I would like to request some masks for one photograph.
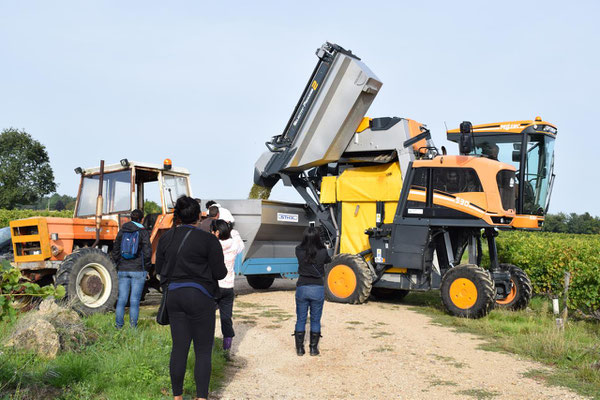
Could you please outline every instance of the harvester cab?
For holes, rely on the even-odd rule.
[[[516,214],[511,223],[512,228],[529,229],[541,229],[549,204],[554,178],[554,144],[558,129],[552,124],[544,121],[539,116],[534,120],[505,122],[475,125],[466,135],[457,129],[447,131],[448,140],[460,143],[461,137],[471,140],[472,148],[469,152],[470,155],[485,157],[512,165],[516,168],[516,202],[515,206]]]
[[[10,225],[14,254],[14,263],[26,277],[42,285],[51,284],[63,285],[75,308],[84,313],[104,312],[113,308],[117,298],[117,274],[115,264],[109,255],[120,226],[130,220],[130,212],[137,208],[143,210],[145,201],[148,197],[157,199],[161,208],[159,213],[147,214],[143,222],[149,231],[153,250],[152,265],[159,237],[172,226],[173,210],[176,199],[182,195],[191,195],[189,173],[185,168],[173,167],[168,158],[163,165],[135,162],[123,159],[120,163],[85,169],[79,168],[75,170],[81,177],[75,209],[74,218],[36,217],[12,221]],[[151,274],[150,284],[157,285],[152,266],[147,266]]]
[[[510,228],[518,210],[526,210],[525,200],[518,209],[516,191],[525,189],[517,185],[516,175],[529,176],[514,163],[476,155],[483,143],[464,139],[461,144],[464,155],[451,156],[437,150],[425,125],[409,119],[395,117],[369,118],[364,116],[383,84],[357,56],[337,45],[326,43],[317,52],[318,62],[284,131],[266,143],[268,149],[255,164],[254,180],[257,185],[271,187],[281,179],[286,186],[293,186],[306,202],[306,206],[320,228],[333,259],[326,268],[325,291],[327,300],[346,303],[362,303],[373,293],[377,297],[402,297],[412,290],[441,289],[443,303],[452,315],[478,317],[486,315],[496,302],[508,308],[525,307],[531,295],[531,283],[518,267],[499,264],[495,241],[498,228]],[[535,130],[511,150],[528,149],[531,156],[542,147],[546,151],[552,144]],[[481,267],[481,232],[488,242],[491,265],[487,271]],[[548,162],[547,169],[538,169],[536,174],[550,175]],[[475,132],[465,123],[462,131]],[[535,189],[538,182],[532,177],[530,181]],[[547,131],[552,126],[545,124],[540,129]]]

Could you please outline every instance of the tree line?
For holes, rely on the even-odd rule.
[[[550,214],[546,215],[543,230],[547,232],[579,234],[600,234],[600,217],[594,217],[587,212],[583,214],[569,213],[561,213],[555,214]]]

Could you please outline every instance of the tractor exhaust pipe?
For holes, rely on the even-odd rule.
[[[97,199],[96,208],[95,220],[96,226],[96,239],[92,246],[95,247],[99,244],[100,240],[100,234],[102,218],[103,204],[103,199],[102,195],[103,189],[104,160],[100,160],[99,180],[98,195]]]

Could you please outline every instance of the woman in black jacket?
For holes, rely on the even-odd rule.
[[[305,230],[302,242],[296,249],[299,277],[295,296],[297,321],[294,333],[297,355],[301,356],[305,353],[304,344],[306,320],[310,308],[310,356],[319,355],[318,345],[321,331],[321,319],[324,301],[324,265],[331,261],[327,251],[321,240],[319,232],[315,227],[310,227]]]
[[[211,358],[215,326],[215,298],[218,294],[218,281],[226,276],[227,270],[224,263],[223,252],[218,238],[193,226],[199,219],[200,209],[197,201],[184,195],[177,200],[173,218],[182,224],[166,232],[159,240],[156,256],[156,270],[161,279],[161,284],[165,284],[166,277],[171,275],[168,286],[167,310],[169,317],[173,344],[170,361],[170,373],[174,400],[182,399],[184,378],[190,343],[194,341],[195,361],[194,374],[198,399],[207,399],[211,370]]]

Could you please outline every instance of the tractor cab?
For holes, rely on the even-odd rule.
[[[145,211],[147,215],[144,221],[147,229],[152,230],[158,216],[172,213],[177,199],[182,195],[191,196],[191,190],[188,170],[184,168],[174,167],[168,158],[162,166],[154,164],[130,161],[124,159],[118,164],[104,166],[102,190],[103,203],[102,214],[103,219],[115,220],[120,226],[129,220],[129,213],[136,208]],[[75,212],[75,218],[90,218],[95,217],[100,175],[100,168],[96,167],[83,170],[79,168],[75,170],[81,175],[81,179]],[[148,210],[144,210],[147,199],[155,199],[161,209],[159,213],[148,214]]]
[[[541,229],[549,204],[554,177],[554,144],[557,134],[557,130],[555,126],[537,117],[534,121],[517,121],[488,124],[476,125],[470,129],[471,149],[468,154],[484,157],[513,165],[516,169],[516,216],[511,224],[513,228]],[[464,135],[459,128],[447,131],[447,139],[458,143]]]

